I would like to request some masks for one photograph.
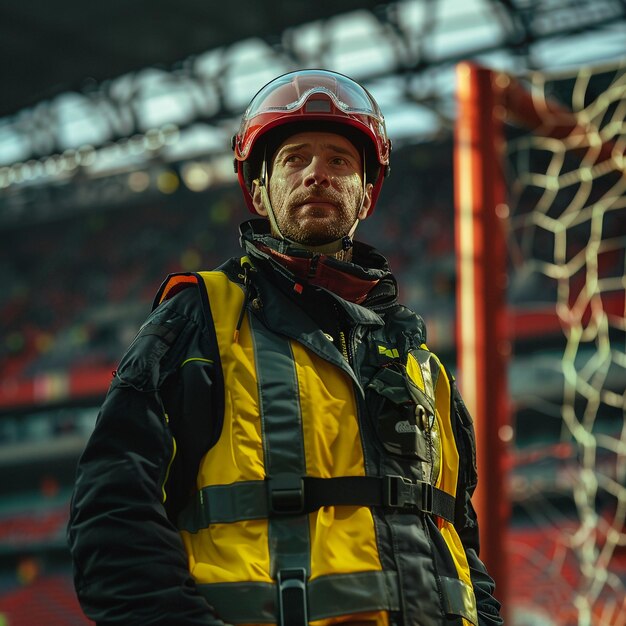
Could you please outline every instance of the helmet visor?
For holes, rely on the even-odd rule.
[[[304,106],[311,96],[316,93],[325,94],[331,98],[337,108],[348,114],[358,114],[370,116],[382,122],[383,117],[376,103],[367,91],[361,86],[349,78],[340,74],[322,71],[310,70],[305,70],[283,75],[261,89],[253,99],[244,115],[244,119],[251,119],[260,114],[287,112],[299,109]]]
[[[274,120],[291,114],[316,117],[344,115],[372,130],[372,134],[380,137],[385,143],[386,137],[384,118],[376,102],[366,89],[351,79],[338,73],[322,70],[301,70],[280,76],[265,86],[255,95],[243,116],[237,137],[238,141],[238,159],[245,159],[255,136],[269,119]]]

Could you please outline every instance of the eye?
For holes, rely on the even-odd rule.
[[[301,154],[297,153],[287,153],[281,160],[281,164],[286,167],[298,167],[302,166],[304,162],[304,158]]]

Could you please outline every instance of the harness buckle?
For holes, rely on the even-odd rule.
[[[308,613],[306,587],[306,580],[307,576],[305,568],[291,568],[279,570],[277,578],[278,586],[279,622],[279,626],[308,626]]]
[[[433,510],[434,490],[433,485],[427,482],[421,482],[422,500],[421,508],[422,512],[428,514],[432,514]],[[418,485],[420,484],[418,481]]]
[[[410,480],[397,475],[386,475],[383,481],[383,504],[388,507],[395,508],[405,508],[408,506],[414,506],[415,502],[413,490],[414,485]]]
[[[386,475],[383,481],[383,504],[391,508],[417,508],[422,512],[428,514],[433,514],[434,489],[433,485],[425,481],[419,481],[413,482],[409,479],[395,475]]]
[[[284,473],[275,475],[267,478],[268,498],[268,507],[270,514],[282,515],[289,514],[296,514],[304,512],[304,483],[301,475]]]

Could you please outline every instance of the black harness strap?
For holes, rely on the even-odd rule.
[[[420,481],[414,482],[399,476],[370,477],[366,476],[353,476],[330,478],[303,477],[297,474],[284,473],[276,475],[265,481],[252,481],[203,488],[179,520],[179,527],[193,533],[214,523],[226,523],[249,519],[275,518],[309,513],[326,506],[368,506],[419,512],[435,515],[453,523],[455,508],[455,497],[425,482]]]
[[[277,580],[279,619],[280,626],[308,626],[306,585],[310,572],[310,545],[308,517],[292,501],[298,498],[298,481],[290,481],[289,477],[305,475],[306,471],[297,375],[290,343],[288,339],[270,332],[253,314],[249,318],[255,354],[255,362],[258,379],[259,403],[263,436],[265,469],[270,476],[285,477],[274,491],[268,491],[268,505],[272,508],[288,507],[293,514],[288,516],[269,516],[268,540],[270,545],[271,575]]]
[[[386,508],[420,511],[427,514],[432,514],[451,522],[454,520],[455,498],[449,494],[424,481],[413,481],[399,476],[390,475],[382,477],[356,476],[352,477],[341,477],[325,479],[309,477],[304,478],[304,494],[305,510],[312,511],[325,506],[335,505],[380,506]]]
[[[322,576],[309,581],[306,586],[306,604],[309,622],[371,611],[399,611],[401,607],[397,572],[379,570],[344,574],[337,574]],[[234,624],[276,624],[280,611],[276,584],[261,582],[224,583],[198,584],[198,590],[215,609],[217,613],[228,617],[227,622]],[[298,587],[297,583],[291,587],[287,586],[287,592]],[[291,610],[299,610],[298,605]]]

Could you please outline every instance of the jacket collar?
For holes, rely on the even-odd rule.
[[[250,258],[270,267],[285,280],[296,293],[308,286],[320,288],[347,303],[362,305],[368,308],[379,311],[397,303],[397,284],[389,269],[386,259],[372,247],[357,240],[354,245],[352,262],[341,261],[332,256],[317,254],[271,236],[268,221],[255,219],[243,223],[240,228],[241,244]]]

